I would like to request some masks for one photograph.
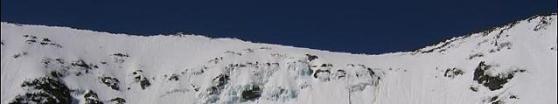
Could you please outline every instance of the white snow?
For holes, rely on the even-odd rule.
[[[1,39],[3,44],[1,48],[1,104],[12,102],[16,96],[24,94],[27,90],[21,87],[22,83],[39,77],[48,76],[51,71],[64,71],[63,81],[72,91],[72,97],[79,103],[84,103],[83,94],[88,90],[96,92],[103,103],[114,103],[109,100],[117,97],[124,98],[128,104],[178,104],[217,103],[258,103],[335,104],[349,103],[360,104],[475,104],[490,103],[498,101],[511,104],[556,104],[557,90],[557,37],[556,14],[549,16],[538,16],[484,32],[454,38],[441,43],[412,52],[402,52],[372,55],[343,53],[269,44],[245,42],[241,40],[224,38],[214,39],[193,35],[153,36],[138,36],[81,30],[71,28],[33,25],[23,25],[1,22]],[[492,90],[472,79],[481,61],[492,67],[485,71],[487,75],[496,76],[514,75],[503,87],[496,90]],[[101,77],[111,77],[119,80],[119,90],[115,90],[99,81]],[[244,90],[254,89],[256,85],[261,95],[252,100],[245,99],[243,95]],[[444,76],[446,69],[456,68],[463,71],[462,75],[456,75],[452,78]],[[82,67],[70,65],[82,60],[93,68],[85,73]],[[135,77],[145,78],[151,84],[143,89]],[[306,54],[318,56],[317,60],[309,60]],[[173,73],[178,80],[170,80]],[[58,63],[55,59],[62,59],[63,63]],[[45,60],[51,60],[49,65],[45,64]],[[117,52],[128,56],[117,56]],[[497,95],[495,101],[490,100]],[[226,82],[221,84],[220,79]],[[475,87],[477,91],[470,90]]]

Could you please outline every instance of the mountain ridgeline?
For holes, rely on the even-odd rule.
[[[541,16],[536,16],[484,31],[454,38],[410,52],[401,52],[372,55],[343,53],[269,44],[247,42],[235,39],[221,38],[216,39],[193,35],[151,36],[138,36],[81,30],[64,27],[13,24],[1,22],[1,104],[147,104],[204,104],[208,103],[227,104],[243,103],[280,104],[468,104],[556,104],[557,90],[557,29],[556,14]]]

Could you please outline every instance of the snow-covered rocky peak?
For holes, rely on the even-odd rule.
[[[372,55],[341,53],[286,46],[248,42],[228,38],[213,39],[201,36],[185,35],[159,36],[138,36],[81,30],[69,28],[5,23],[1,23],[1,103],[24,103],[95,104],[149,104],[252,103],[270,104],[276,103],[319,104],[474,104],[482,103],[504,104],[556,104],[557,90],[557,31],[556,14],[546,16],[537,16],[485,31],[447,40],[438,44],[410,52],[403,52]]]

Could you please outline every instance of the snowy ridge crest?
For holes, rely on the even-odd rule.
[[[502,104],[553,104],[557,103],[556,97],[557,81],[556,75],[557,65],[556,14],[548,16],[537,16],[466,36],[458,37],[415,51],[373,55],[341,53],[269,44],[245,42],[237,39],[213,39],[201,36],[183,35],[143,37],[73,29],[64,27],[54,27],[30,25],[20,25],[2,22],[1,33],[1,55],[2,93],[1,103],[21,103],[102,104],[150,104],[154,103],[173,104],[185,103],[189,104],[224,103],[229,104],[246,103],[329,104],[460,104],[483,103]]]

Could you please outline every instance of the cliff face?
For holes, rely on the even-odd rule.
[[[206,103],[264,103],[339,104],[343,103],[364,104],[456,104],[489,103],[556,104],[557,88],[557,37],[556,14],[548,16],[537,16],[485,31],[451,39],[413,52],[405,52],[371,55],[340,53],[285,46],[246,42],[234,39],[213,39],[200,36],[185,35],[144,37],[73,29],[62,27],[55,27],[1,23],[1,84],[1,103],[84,103],[88,104],[111,103],[147,104]]]

